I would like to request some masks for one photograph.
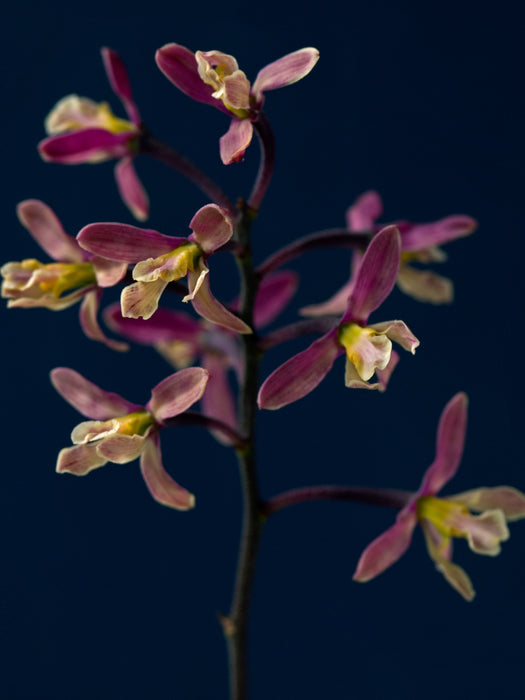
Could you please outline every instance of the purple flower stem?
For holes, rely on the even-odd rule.
[[[371,234],[365,232],[357,234],[341,228],[335,228],[316,232],[295,241],[277,251],[265,260],[257,269],[257,273],[261,278],[279,268],[286,263],[308,252],[332,247],[365,250],[371,239]]]
[[[174,149],[154,137],[145,130],[141,135],[139,143],[139,153],[151,156],[163,162],[180,173],[194,184],[215,203],[227,212],[232,217],[237,214],[236,208],[227,196],[217,184],[207,175],[189,160]]]
[[[236,449],[243,449],[247,446],[245,438],[229,425],[218,419],[191,411],[186,412],[164,421],[163,427],[186,426],[195,426],[204,428],[210,430],[220,431],[232,441],[233,445]]]
[[[354,487],[327,485],[305,487],[291,490],[273,497],[264,503],[264,513],[266,517],[284,508],[297,504],[312,501],[328,500],[349,501],[372,505],[402,509],[413,495],[412,492],[388,489],[379,489],[363,487]]]
[[[264,113],[260,112],[258,120],[253,125],[259,139],[261,150],[261,160],[258,173],[250,196],[247,202],[247,206],[254,212],[258,211],[268,188],[273,173],[275,161],[275,142],[273,132],[269,122]]]
[[[280,328],[273,332],[269,333],[259,340],[258,345],[259,350],[265,351],[282,343],[296,338],[311,334],[324,334],[333,328],[336,322],[333,317],[327,316],[317,318],[302,320]]]

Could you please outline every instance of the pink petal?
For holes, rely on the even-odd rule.
[[[333,330],[310,345],[307,349],[292,357],[272,373],[262,385],[258,395],[258,407],[273,410],[278,409],[302,398],[318,386],[331,369],[336,358],[342,351],[336,340],[336,332]]]
[[[211,353],[206,353],[203,358],[205,368],[209,373],[209,378],[206,386],[206,390],[203,395],[201,404],[203,413],[207,416],[215,418],[225,423],[235,429],[237,425],[237,415],[235,401],[228,377],[223,358]],[[223,444],[228,445],[232,444],[231,437],[226,435],[218,430],[213,430],[212,433],[217,440]]]
[[[116,52],[109,48],[103,46],[101,53],[107,77],[114,92],[121,100],[131,121],[139,127],[141,121],[138,109],[133,99],[128,73],[126,68],[121,58]]]
[[[185,489],[178,485],[168,474],[163,467],[161,459],[160,442],[157,435],[147,440],[141,455],[140,467],[145,482],[151,494],[155,500],[164,505],[180,510],[187,510],[193,508],[195,504],[195,497]]]
[[[44,251],[55,260],[65,262],[83,262],[84,254],[73,237],[66,234],[59,220],[51,208],[41,201],[32,199],[20,202],[17,207],[17,214],[20,221]]]
[[[91,259],[98,286],[103,288],[112,287],[122,280],[126,273],[128,267],[127,263],[122,263],[97,256],[91,257]]]
[[[95,341],[101,342],[110,348],[117,351],[125,351],[129,350],[129,344],[107,338],[98,324],[97,317],[100,300],[100,292],[93,291],[86,295],[81,305],[79,314],[80,322],[83,331],[87,337]]]
[[[194,53],[180,45],[173,43],[164,46],[156,52],[155,60],[159,68],[170,81],[180,90],[193,99],[213,106],[230,115],[230,113],[220,100],[212,97],[214,90],[211,86],[204,83],[199,74]]]
[[[470,579],[464,570],[460,567],[451,562],[447,556],[443,555],[433,538],[428,523],[423,522],[422,526],[424,533],[428,552],[435,564],[438,571],[442,573],[448,583],[466,600],[470,602],[476,596]]]
[[[459,466],[463,452],[467,425],[467,410],[468,400],[466,394],[460,392],[449,401],[443,410],[438,427],[436,453],[435,459],[431,466],[427,469],[418,492],[418,497],[430,494],[436,494],[455,474]]]
[[[395,226],[387,226],[372,239],[363,257],[355,279],[355,285],[348,303],[348,308],[341,322],[356,321],[365,324],[371,312],[378,308],[391,291],[395,283],[399,268],[401,249],[401,241],[399,232]]]
[[[203,261],[201,260],[198,270],[188,272],[188,284],[190,292],[187,299],[191,299],[194,308],[199,315],[208,320],[221,326],[238,333],[246,334],[253,333],[247,324],[234,314],[226,309],[212,294],[210,288],[208,279],[209,275],[202,276],[202,271]],[[200,284],[198,291],[195,291],[198,283]],[[194,295],[192,299],[190,295]]]
[[[124,464],[132,461],[139,457],[143,450],[147,440],[146,436],[137,434],[131,435],[115,434],[104,438],[96,444],[97,453],[108,461],[119,464]]]
[[[102,161],[114,158],[122,158],[130,153],[130,141],[136,137],[135,132],[125,132],[114,134],[103,129],[89,128],[49,137],[39,143],[38,148],[41,157],[46,161],[68,164],[76,164]]]
[[[128,414],[144,408],[130,402],[115,393],[106,392],[86,379],[77,372],[68,368],[60,367],[51,371],[50,375],[52,384],[59,394],[83,415],[94,420],[107,420],[114,417]]]
[[[120,160],[115,167],[114,173],[118,190],[123,201],[136,219],[140,221],[146,220],[149,215],[149,198],[141,182],[136,173],[133,163],[133,158],[127,157]]]
[[[151,345],[176,339],[186,342],[196,343],[199,335],[202,331],[201,324],[186,314],[168,309],[160,308],[151,316],[147,324],[142,320],[122,317],[121,308],[119,303],[114,303],[104,310],[104,319],[107,325],[115,332],[135,342],[147,345]]]
[[[294,295],[297,289],[299,281],[299,277],[296,273],[289,271],[281,271],[265,276],[259,286],[254,306],[254,325],[258,328],[270,324],[284,309],[288,304]]]
[[[97,468],[105,465],[108,461],[97,453],[95,445],[76,445],[72,447],[62,449],[58,456],[56,470],[59,473],[67,472],[78,476],[82,476]]]
[[[238,162],[243,159],[245,151],[251,142],[253,134],[253,127],[251,122],[247,119],[242,120],[235,118],[231,122],[228,131],[220,139],[220,151],[221,159],[224,164],[230,164],[234,162]]]
[[[371,230],[375,221],[383,214],[383,205],[380,195],[375,191],[371,190],[364,193],[357,198],[351,207],[349,207],[346,213],[346,219],[347,227],[350,231],[357,232],[363,232]]]
[[[260,70],[252,87],[252,93],[255,97],[258,107],[262,104],[264,92],[292,84],[298,81],[304,77],[312,70],[319,58],[319,53],[317,49],[309,47],[294,52],[283,57],[269,64]]]
[[[207,371],[199,367],[190,367],[179,371],[171,375],[155,386],[152,392],[151,398],[146,407],[154,416],[157,421],[161,423],[165,420],[184,412],[200,399],[204,392],[209,375]]]
[[[369,544],[360,557],[353,579],[359,582],[367,582],[380,574],[397,561],[403,555],[410,545],[414,529],[417,523],[417,518],[414,509],[409,506],[400,512],[394,525]]]
[[[474,232],[477,227],[477,221],[471,217],[463,215],[452,215],[432,223],[424,224],[412,224],[407,230],[402,232],[402,249],[405,251],[418,250],[430,247],[466,236]]]
[[[204,253],[208,254],[212,253],[230,240],[233,234],[233,230],[232,221],[220,207],[214,204],[208,204],[197,211],[190,223],[190,227],[194,233],[189,238],[197,243]]]
[[[154,258],[169,252],[183,244],[187,244],[187,239],[168,236],[152,230],[139,228],[131,225],[116,223],[94,223],[83,228],[77,236],[77,240],[82,248],[102,257],[121,262],[136,263],[149,258]]]

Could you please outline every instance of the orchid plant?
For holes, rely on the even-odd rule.
[[[452,537],[464,537],[474,552],[495,557],[510,534],[506,523],[525,518],[525,494],[509,486],[484,487],[445,497],[437,495],[457,471],[463,452],[467,422],[467,396],[460,391],[446,404],[439,423],[435,458],[416,492],[341,484],[302,487],[266,498],[260,493],[255,439],[257,410],[278,410],[307,396],[322,382],[340,355],[346,355],[345,385],[350,388],[385,391],[399,356],[392,347],[393,341],[413,355],[420,342],[402,319],[368,322],[396,286],[422,303],[443,304],[453,302],[453,282],[411,264],[441,262],[445,255],[438,246],[474,232],[477,222],[467,215],[451,215],[431,223],[376,223],[382,212],[382,198],[372,190],[361,195],[347,211],[345,227],[311,233],[285,246],[257,264],[251,253],[251,231],[273,175],[275,150],[272,128],[264,111],[265,93],[305,79],[320,58],[315,48],[302,48],[263,67],[251,84],[233,56],[216,50],[194,52],[174,42],[159,49],[155,58],[162,73],[187,97],[214,107],[229,117],[230,126],[220,140],[220,158],[226,166],[242,160],[255,134],[259,138],[261,162],[250,195],[234,204],[215,181],[172,147],[159,141],[148,131],[135,104],[126,67],[116,52],[104,47],[102,56],[109,83],[123,105],[128,119],[114,116],[109,106],[72,94],[60,100],[44,121],[48,136],[38,146],[42,159],[63,164],[95,163],[116,158],[115,177],[120,195],[135,218],[144,222],[149,216],[148,196],[134,168],[134,158],[142,154],[163,161],[199,188],[210,201],[195,212],[187,212],[191,233],[187,237],[116,222],[87,223],[74,238],[66,233],[53,209],[35,198],[18,204],[18,219],[53,262],[42,263],[33,258],[4,264],[2,292],[10,307],[39,307],[58,311],[80,302],[80,324],[87,338],[105,344],[109,351],[126,351],[132,342],[152,347],[176,370],[153,388],[147,404],[136,404],[99,387],[71,368],[59,367],[51,371],[51,382],[60,395],[87,419],[71,431],[72,446],[60,450],[56,471],[82,476],[109,463],[125,464],[137,459],[148,490],[158,503],[182,512],[195,507],[195,496],[177,483],[163,464],[159,437],[163,430],[190,425],[202,427],[236,454],[243,485],[244,520],[234,594],[229,612],[220,618],[229,654],[231,699],[248,698],[248,613],[257,552],[265,521],[284,507],[324,498],[398,509],[396,522],[367,546],[357,564],[354,580],[365,583],[384,572],[406,552],[417,524],[423,529],[429,555],[448,583],[467,601],[474,599],[474,587],[464,570],[452,561]],[[286,267],[305,252],[327,248],[349,251],[350,275],[331,299],[298,310],[304,317],[267,333],[264,328],[291,303],[299,281],[296,273]],[[213,256],[227,253],[235,259],[241,280],[239,297],[227,303],[212,294]],[[308,335],[317,336],[306,348],[290,357],[261,382],[259,375],[260,358],[275,346]],[[123,340],[109,339],[97,319],[104,288],[121,286],[120,303],[109,305],[102,314],[109,329]],[[162,305],[170,292],[187,305],[175,310]],[[200,400],[200,411],[190,410]]]

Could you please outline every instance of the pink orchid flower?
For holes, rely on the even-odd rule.
[[[209,373],[207,387],[202,399],[202,409],[205,415],[218,419],[235,429],[237,425],[237,415],[235,401],[228,377],[228,371],[233,369],[240,382],[242,377],[241,353],[237,334],[203,320],[196,320],[185,314],[160,307],[147,322],[122,316],[120,304],[113,304],[104,311],[104,320],[113,331],[132,341],[146,345],[153,345],[168,362],[178,369],[199,362]],[[264,277],[259,287],[254,307],[254,326],[260,328],[271,323],[289,302],[296,290],[298,282],[297,275],[290,271],[280,271]],[[231,444],[231,439],[220,432],[213,431],[214,436],[223,444]],[[230,307],[238,306],[236,301]]]
[[[82,476],[110,462],[121,464],[131,462],[140,456],[140,466],[143,477],[153,498],[162,504],[181,510],[191,509],[195,503],[194,496],[175,482],[167,473],[162,465],[159,432],[166,420],[184,412],[202,397],[208,378],[208,372],[201,368],[188,368],[171,375],[154,387],[150,400],[145,407],[129,402],[117,394],[104,391],[70,368],[57,368],[51,372],[51,382],[63,398],[90,420],[79,424],[73,431],[71,437],[74,446],[62,449],[59,454],[56,468],[59,473],[67,472],[78,476]]]
[[[403,321],[397,320],[384,322],[367,326],[368,317],[387,297],[394,286],[398,271],[401,248],[400,234],[396,227],[388,226],[372,240],[361,262],[345,313],[337,325],[305,350],[288,360],[268,377],[259,390],[258,403],[260,408],[277,409],[303,397],[312,391],[328,373],[339,355],[346,351],[345,383],[347,387],[384,390],[399,357],[392,350],[392,340],[413,354],[420,343]],[[368,383],[375,372],[378,380],[375,384]]]
[[[99,223],[86,226],[77,236],[80,246],[91,252],[116,261],[135,264],[132,277],[137,281],[123,289],[121,298],[122,316],[149,319],[157,309],[160,298],[168,283],[188,276],[189,293],[182,301],[191,301],[197,313],[208,320],[238,333],[252,333],[250,327],[236,315],[225,308],[211,293],[208,278],[209,269],[206,263],[207,258],[230,239],[233,233],[232,221],[221,208],[211,203],[201,208],[189,223],[193,233],[187,238],[167,236],[152,230],[141,229],[130,225],[114,223]]]
[[[448,583],[468,601],[472,600],[475,594],[471,581],[463,569],[451,561],[453,537],[462,537],[466,539],[471,550],[479,554],[494,556],[500,553],[500,542],[510,538],[506,522],[525,518],[525,494],[508,486],[475,489],[451,496],[438,498],[437,494],[456,473],[463,453],[467,421],[467,395],[458,392],[446,405],[441,416],[437,433],[436,457],[425,473],[420,487],[397,516],[395,524],[372,542],[361,555],[354,577],[355,581],[366,582],[377,576],[399,559],[409,547],[414,529],[419,522],[423,530],[428,552],[438,571],[443,574]],[[482,513],[474,516],[470,511]]]
[[[87,98],[70,95],[59,101],[46,118],[45,127],[49,137],[40,142],[38,149],[43,159],[47,161],[67,164],[96,163],[116,158],[118,162],[115,168],[115,177],[118,189],[123,201],[137,219],[143,221],[149,217],[149,204],[148,197],[136,173],[133,163],[138,147],[138,141],[142,128],[142,123],[138,109],[133,99],[128,74],[122,61],[116,52],[108,48],[103,48],[101,52],[107,76],[114,93],[119,97],[129,117],[129,121],[115,117],[107,103],[97,103]]]
[[[264,93],[296,82],[306,76],[313,68],[320,56],[316,48],[305,48],[289,54],[266,66],[259,73],[251,86],[244,72],[239,69],[236,59],[232,56],[215,50],[206,52],[198,51],[194,53],[180,45],[172,43],[164,46],[156,52],[156,61],[159,68],[174,85],[191,98],[212,105],[233,118],[228,131],[220,140],[220,154],[224,164],[241,161],[253,135],[253,122],[257,121],[264,102]]]
[[[400,230],[402,246],[401,261],[397,278],[397,285],[405,293],[419,301],[437,304],[450,303],[453,299],[453,285],[451,281],[428,270],[422,270],[412,267],[411,262],[426,263],[446,261],[446,254],[437,246],[470,234],[477,228],[477,222],[471,217],[464,215],[452,215],[434,222],[419,224],[403,221],[392,223]],[[376,191],[367,191],[358,198],[346,213],[346,224],[349,231],[359,233],[370,231],[377,233],[386,225],[374,223],[383,213],[382,199]],[[303,315],[314,316],[327,314],[342,313],[346,307],[346,302],[354,284],[355,273],[362,256],[359,252],[354,252],[350,279],[331,299],[321,304],[313,305],[300,309]]]
[[[19,220],[45,252],[56,262],[44,264],[35,259],[7,263],[0,270],[3,279],[1,296],[8,299],[8,308],[18,307],[23,308],[42,307],[54,310],[62,310],[82,300],[79,317],[81,326],[86,336],[93,340],[99,341],[116,350],[127,350],[127,345],[107,338],[98,325],[97,316],[102,288],[113,286],[126,274],[127,265],[94,256],[81,249],[75,238],[66,234],[59,220],[50,207],[38,200],[25,200],[18,205],[17,212]]]

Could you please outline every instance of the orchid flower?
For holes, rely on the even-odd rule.
[[[305,350],[294,356],[273,372],[266,380],[259,391],[258,402],[260,408],[277,409],[305,396],[317,386],[331,369],[336,358],[342,353],[346,353],[345,383],[347,387],[384,390],[398,358],[392,351],[392,340],[413,354],[420,343],[403,321],[397,320],[367,325],[368,317],[386,298],[394,286],[398,271],[401,247],[400,233],[395,226],[389,226],[379,233],[370,243],[360,265],[353,290],[348,300],[346,311],[337,325]],[[376,372],[378,381],[372,384],[368,382]]]
[[[102,288],[115,285],[126,273],[127,265],[92,255],[81,249],[75,238],[66,234],[59,220],[50,207],[38,200],[25,200],[17,206],[18,219],[41,247],[56,262],[44,264],[35,259],[27,259],[20,262],[9,262],[1,268],[0,273],[4,279],[2,285],[1,296],[9,299],[8,308],[19,307],[23,308],[42,307],[54,310],[61,310],[81,301],[80,324],[86,336],[93,340],[99,341],[116,350],[126,350],[128,345],[106,338],[98,324],[97,317]]]
[[[135,283],[124,288],[121,297],[122,316],[149,319],[157,309],[160,298],[168,283],[188,276],[189,293],[182,301],[191,301],[195,309],[203,318],[239,333],[252,333],[250,327],[236,315],[225,308],[211,293],[208,278],[209,269],[206,263],[207,258],[231,238],[233,231],[231,220],[221,208],[211,203],[201,208],[189,223],[193,232],[187,239],[167,236],[152,230],[141,229],[130,225],[114,223],[103,223],[91,224],[80,231],[77,238],[79,245],[91,252],[113,260],[128,263],[136,263],[133,272]]]
[[[446,405],[441,416],[437,433],[436,457],[425,473],[420,487],[398,515],[395,524],[372,542],[361,555],[354,577],[355,581],[366,582],[377,576],[399,559],[409,547],[414,529],[419,522],[423,530],[428,552],[438,571],[443,574],[448,583],[468,601],[472,600],[475,594],[470,579],[463,569],[451,561],[453,537],[462,537],[466,539],[471,550],[479,554],[494,556],[500,553],[500,543],[510,538],[506,522],[525,518],[525,494],[511,487],[479,488],[450,496],[438,498],[437,494],[456,473],[463,453],[467,421],[467,396],[463,393],[457,393]],[[474,516],[470,511],[482,513]]]
[[[207,387],[202,399],[202,409],[205,415],[221,420],[234,429],[237,425],[237,415],[234,398],[228,378],[228,371],[233,368],[239,382],[242,381],[242,360],[237,334],[203,320],[195,320],[186,314],[168,309],[159,308],[146,323],[137,319],[122,317],[120,304],[112,304],[104,311],[104,320],[113,331],[132,341],[146,345],[153,345],[160,354],[177,369],[199,362],[209,373]],[[264,277],[259,286],[254,306],[254,326],[260,328],[270,323],[287,305],[297,288],[297,275],[290,271],[280,271]],[[221,432],[213,431],[214,436],[224,444],[231,444],[231,440]],[[238,302],[233,302],[230,306],[235,308]]]
[[[471,234],[477,228],[477,222],[471,217],[464,215],[452,215],[430,223],[417,224],[406,221],[393,222],[400,232],[402,245],[401,261],[396,283],[403,292],[420,301],[436,304],[450,303],[453,299],[453,285],[451,281],[428,270],[415,269],[410,262],[422,263],[441,262],[446,260],[446,255],[437,245]],[[374,191],[367,191],[358,198],[346,213],[346,224],[349,232],[360,233],[368,231],[377,233],[386,225],[374,223],[382,215],[383,207],[380,195]],[[342,313],[346,307],[346,302],[354,284],[355,274],[361,258],[362,254],[354,250],[350,280],[328,301],[300,309],[303,315],[311,316]]]
[[[97,103],[89,99],[73,95],[66,96],[57,103],[45,120],[45,127],[49,137],[40,142],[38,149],[43,159],[47,161],[66,164],[95,163],[117,158],[118,162],[115,168],[115,179],[122,199],[135,217],[142,221],[148,218],[149,212],[148,197],[136,173],[132,160],[138,151],[138,141],[142,128],[142,123],[138,109],[133,99],[128,74],[122,61],[116,52],[108,48],[103,48],[101,52],[107,77],[114,92],[120,99],[130,120],[115,117],[107,103]]]
[[[194,53],[180,45],[172,43],[164,46],[156,52],[156,61],[159,68],[174,85],[191,98],[211,105],[232,117],[229,129],[220,139],[220,151],[222,162],[228,164],[242,160],[245,152],[251,141],[253,134],[253,122],[257,121],[264,102],[264,93],[296,82],[306,76],[313,68],[320,56],[316,48],[304,48],[287,55],[264,67],[251,85],[244,72],[239,69],[236,59],[232,56],[215,50],[206,52],[198,51]]]
[[[175,482],[167,473],[162,465],[159,432],[167,420],[184,412],[202,397],[208,378],[208,372],[201,368],[188,368],[171,375],[154,387],[150,400],[145,407],[131,403],[117,394],[104,391],[72,369],[60,367],[51,371],[51,382],[63,398],[90,420],[79,424],[73,431],[71,437],[74,446],[62,449],[58,456],[56,471],[82,476],[110,462],[121,464],[130,462],[140,456],[140,465],[143,477],[153,498],[162,504],[181,510],[191,509],[195,503],[194,496]]]

